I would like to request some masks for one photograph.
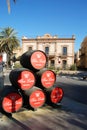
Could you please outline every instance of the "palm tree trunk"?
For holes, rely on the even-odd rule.
[[[9,14],[11,9],[10,6],[10,0],[6,0],[7,2],[8,10]],[[14,1],[15,4],[16,2],[16,0],[12,0]]]
[[[7,0],[8,11],[10,14],[10,0]]]

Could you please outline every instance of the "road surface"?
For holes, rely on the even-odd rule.
[[[56,82],[57,86],[58,86],[62,87],[64,91],[65,96],[70,98],[74,100],[82,103],[87,105],[87,80],[84,80],[77,77],[72,77],[66,76],[62,77],[64,76],[57,76],[57,84]]]

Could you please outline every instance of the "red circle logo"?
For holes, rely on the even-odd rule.
[[[39,90],[34,91],[30,96],[30,100],[29,98],[30,105],[34,108],[37,108],[42,106],[44,104],[45,100],[45,93],[44,95],[43,91]]]
[[[48,70],[46,71],[42,74],[41,81],[42,85],[47,88],[49,88],[53,86],[56,80],[56,77],[53,71]]]
[[[46,64],[46,58],[45,54],[39,51],[35,52],[34,52],[31,57],[31,62],[32,66],[36,69],[42,69]]]
[[[2,106],[4,110],[5,111],[9,113],[15,112],[19,110],[22,106],[23,102],[23,100],[21,96],[22,95],[20,95],[16,93],[11,93],[9,94],[3,98]]]
[[[61,100],[63,96],[63,92],[62,88],[57,87],[53,89],[51,93],[51,100],[53,103],[57,103],[61,101],[59,100]]]
[[[33,73],[29,71],[24,71],[22,72],[21,73],[18,78],[18,84],[22,90],[27,90],[31,88],[31,86],[32,88],[35,83],[35,77]]]

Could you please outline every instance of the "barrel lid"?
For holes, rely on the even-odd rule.
[[[31,63],[34,68],[38,70],[43,68],[44,66],[45,68],[46,62],[46,57],[45,53],[44,53],[41,51],[35,51],[31,56]]]
[[[49,88],[53,86],[56,80],[56,77],[54,72],[50,70],[46,70],[42,75],[41,80],[42,85],[46,88]]]
[[[20,94],[12,92],[13,93],[9,93],[8,95],[3,98],[2,105],[3,110],[8,113],[12,113],[17,111],[22,107],[23,101],[23,100]]]
[[[18,78],[18,82],[17,80],[19,86],[22,90],[26,90],[31,88],[31,86],[32,88],[35,83],[35,78],[34,74],[30,71],[25,71],[27,70],[23,71],[19,74]]]
[[[51,100],[53,103],[57,103],[60,102],[63,96],[63,89],[59,87],[55,87],[52,91],[50,97],[51,95]]]
[[[45,95],[43,91],[39,90],[35,90],[30,96],[29,101],[32,108],[36,108],[40,107],[44,104],[45,100]]]

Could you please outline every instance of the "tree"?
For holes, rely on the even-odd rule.
[[[8,11],[10,14],[10,0],[7,0]],[[17,0],[13,0],[14,4],[16,1]]]
[[[8,62],[7,60],[8,64],[10,60],[13,55],[13,50],[17,48],[20,44],[19,45],[19,40],[16,35],[17,35],[17,34],[13,28],[8,27],[3,29],[2,30],[0,34],[0,52],[3,53],[1,52],[6,52],[7,56],[7,57]]]

